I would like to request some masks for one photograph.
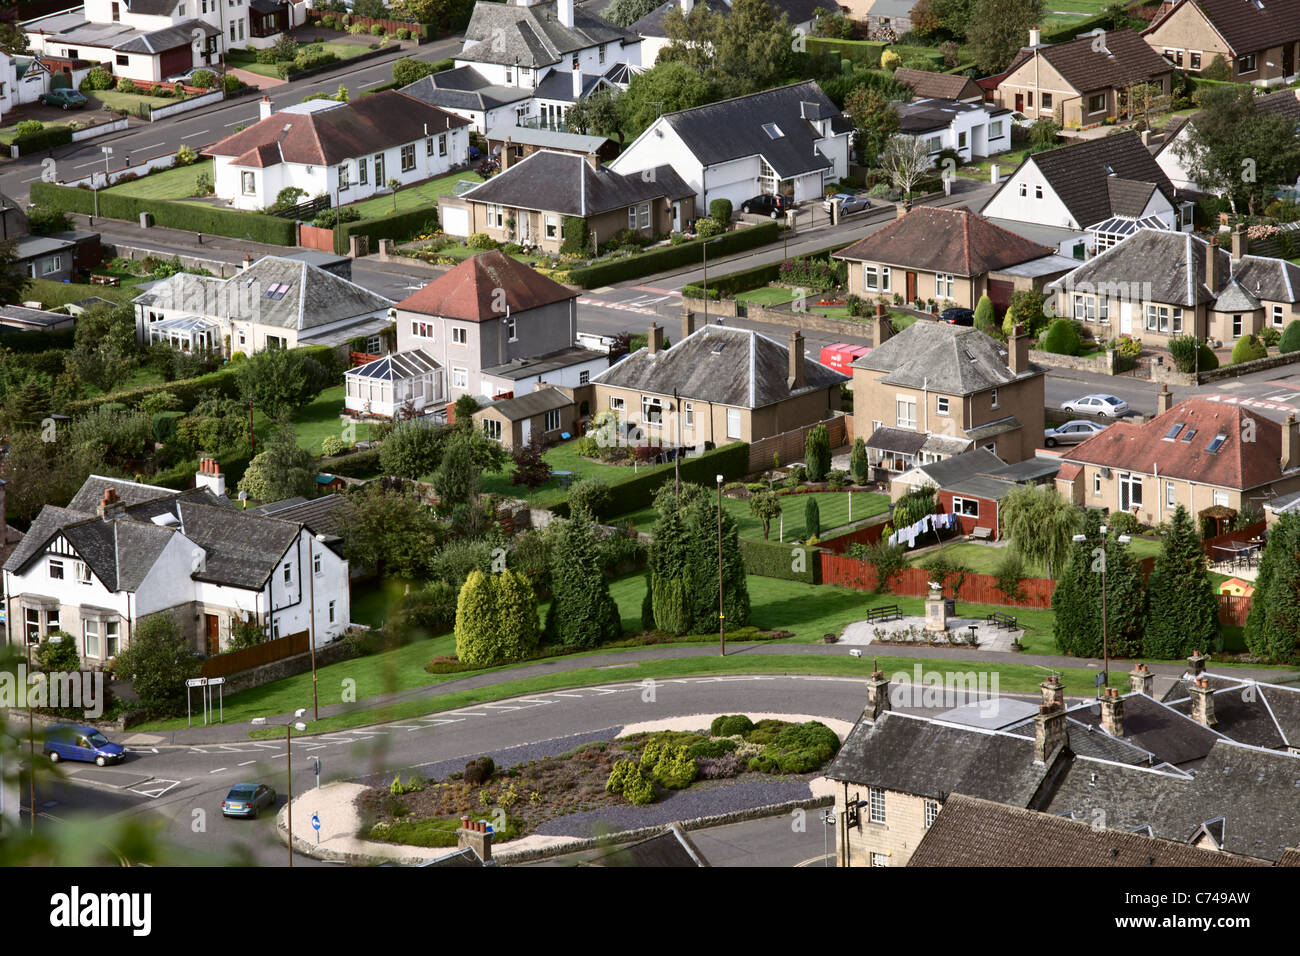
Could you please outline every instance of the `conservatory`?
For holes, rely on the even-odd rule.
[[[345,408],[351,414],[392,417],[409,402],[409,410],[416,414],[428,413],[445,404],[447,399],[445,369],[424,349],[415,349],[391,354],[352,369],[345,374],[346,388]]]
[[[149,326],[151,344],[166,344],[176,349],[184,351],[205,351],[221,348],[221,336],[218,323],[214,320],[192,315],[186,315],[155,322]]]

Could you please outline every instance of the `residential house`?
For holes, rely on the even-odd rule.
[[[0,342],[10,329],[22,331],[55,331],[74,328],[75,318],[71,315],[58,313],[16,305],[0,306]]]
[[[1176,189],[1198,192],[1212,192],[1217,194],[1218,190],[1203,190],[1193,179],[1187,163],[1179,153],[1189,142],[1196,123],[1201,114],[1196,114],[1181,123],[1174,134],[1165,138],[1155,154],[1156,161]],[[1286,117],[1300,127],[1300,90],[1287,89],[1255,97],[1252,102],[1257,114]],[[1299,179],[1295,186],[1300,187]]]
[[[984,103],[984,92],[974,80],[966,76],[912,69],[900,67],[894,71],[894,79],[912,90],[915,97],[920,99],[952,100],[964,103]]]
[[[735,208],[758,194],[789,195],[797,202],[822,199],[826,185],[848,176],[854,126],[813,81],[806,81],[660,116],[609,165],[613,171],[628,175],[668,165],[696,191],[696,209],[706,211],[713,199],[729,199]]]
[[[627,29],[641,37],[641,65],[646,68],[654,66],[661,51],[671,43],[665,24],[669,12],[677,8],[685,15],[690,15],[697,5],[697,0],[667,0],[631,25]],[[814,32],[816,21],[820,16],[840,13],[841,7],[833,0],[767,0],[776,16],[785,15],[793,33],[809,36]],[[714,14],[727,15],[731,8],[731,0],[698,0],[698,6],[707,6]]]
[[[473,418],[475,423],[488,437],[500,442],[509,451],[524,447],[534,440],[547,444],[552,444],[578,433],[578,425],[583,415],[580,410],[580,401],[590,411],[591,386],[582,386],[577,389],[549,385],[536,388],[527,394],[493,402],[475,412]]]
[[[160,81],[198,66],[220,66],[224,50],[269,47],[288,29],[304,21],[305,9],[283,0],[84,0],[84,5],[23,23],[33,53],[68,60],[86,59],[106,64],[118,76],[139,80]]]
[[[228,356],[238,352],[248,355],[270,348],[293,348],[309,345],[342,346],[359,337],[367,340],[365,352],[376,355],[386,350],[383,333],[391,327],[393,302],[335,274],[296,258],[265,256],[229,278],[178,273],[160,281],[135,298],[137,339],[144,343],[163,342],[183,350],[217,349]]]
[[[1056,314],[1076,317],[1098,341],[1125,334],[1136,336],[1151,344],[1166,346],[1173,336],[1188,334],[1229,343],[1267,327],[1279,330],[1300,314],[1300,268],[1288,260],[1249,255],[1244,230],[1232,233],[1231,250],[1219,248],[1194,235],[1154,229],[1142,229],[1050,284],[1047,290],[1055,300]]]
[[[594,154],[601,163],[608,162],[618,155],[620,148],[616,141],[597,135],[589,135],[514,125],[504,125],[489,129],[485,135],[490,155],[499,159],[502,172],[533,153],[543,150],[573,154],[585,157]]]
[[[389,190],[392,181],[405,185],[438,176],[469,163],[469,121],[392,90],[346,102],[323,99],[294,104],[274,114],[268,97],[261,99],[259,122],[206,148],[202,155],[214,157],[213,185],[217,196],[239,209],[260,210],[275,204],[282,189],[297,187],[305,197],[328,195],[335,206],[358,201]]]
[[[1130,88],[1141,83],[1158,87],[1162,94],[1170,94],[1174,67],[1155,51],[1135,32],[1127,29],[1084,34],[1061,44],[1042,44],[1039,29],[1030,30],[1029,44],[1016,55],[996,88],[995,102],[1033,119],[1050,119],[1067,128],[1097,126],[1109,118],[1127,118],[1130,114]]]
[[[607,354],[576,347],[576,291],[553,281],[503,253],[496,250],[471,257],[396,304],[398,353],[420,349],[448,374],[447,403],[467,394],[486,400],[526,395],[542,384],[574,387],[586,384],[609,365]],[[361,396],[348,394],[348,409],[356,408]]]
[[[839,409],[840,389],[848,378],[805,356],[804,336],[797,330],[785,346],[755,331],[709,324],[695,330],[667,349],[663,345],[663,328],[651,325],[648,345],[623,359],[592,380],[595,392],[592,407],[596,412],[615,411],[623,428],[639,431],[645,443],[656,446],[711,447],[737,441],[753,442],[827,419]]]
[[[1188,231],[1193,230],[1193,203],[1178,196],[1171,182],[1135,132],[1104,137],[1029,155],[1001,185],[980,212],[1007,229],[1054,243],[1063,254],[1082,259],[1095,250],[1105,249],[1144,227]]]
[[[586,99],[603,88],[616,96],[626,90],[634,76],[644,71],[641,67],[622,62],[615,62],[602,74],[586,74],[579,69],[566,72],[552,69],[535,88],[524,122],[543,129],[566,130],[568,110],[576,103]]]
[[[853,386],[856,433],[865,437],[870,464],[899,474],[916,464],[957,455],[974,447],[986,448],[1004,462],[1013,463],[1033,458],[1044,429],[1044,370],[1028,362],[1029,336],[1017,335],[1007,347],[977,329],[921,320],[891,338],[885,322],[877,322],[877,347],[853,363]]]
[[[6,618],[18,625],[10,629],[10,641],[38,641],[59,629],[74,636],[83,664],[98,669],[131,644],[132,633],[141,619],[160,612],[173,616],[194,652],[212,655],[227,649],[233,624],[254,620],[272,640],[309,630],[318,647],[343,634],[350,620],[348,566],[338,538],[314,534],[300,522],[256,515],[237,509],[225,495],[225,480],[214,460],[203,459],[194,489],[180,492],[131,481],[91,475],[66,508],[46,505],[3,567]]]
[[[20,103],[19,96],[19,75],[15,59],[12,55],[0,50],[0,119]]]
[[[1066,273],[1074,262],[1055,255],[1053,248],[1034,243],[967,210],[920,205],[881,228],[834,255],[848,263],[848,291],[863,298],[907,303],[932,301],[944,308],[952,306],[974,309],[982,295],[988,294],[999,311],[1005,311],[1015,290],[1042,289],[1047,282]]]
[[[944,99],[924,98],[901,104],[897,107],[900,134],[925,141],[933,163],[937,161],[937,154],[942,150],[952,150],[961,155],[962,164],[1011,149],[1011,110],[982,102],[974,103]]]
[[[1263,85],[1290,83],[1297,75],[1297,54],[1300,50],[1300,9],[1293,3],[1258,0],[1177,0],[1173,2],[1166,0],[1159,13],[1141,35],[1152,50],[1180,69],[1196,75],[1211,66],[1217,57],[1223,57],[1234,81]]]
[[[1280,424],[1225,401],[1190,397],[1143,424],[1116,423],[1062,454],[1062,460],[1081,466],[1082,499],[1087,506],[1133,513],[1141,523],[1154,526],[1165,522],[1179,504],[1194,516],[1215,506],[1239,513],[1249,506],[1260,509],[1266,501],[1300,489],[1300,428],[1293,417]]]
[[[482,232],[502,242],[516,242],[528,247],[538,247],[554,256],[562,250],[566,219],[583,219],[592,243],[604,243],[617,233],[628,231],[651,239],[681,230],[696,217],[694,192],[669,165],[642,172],[620,174],[597,164],[595,158],[545,150],[536,152],[478,186],[456,196],[439,197],[439,220],[445,233],[458,237]]]
[[[925,487],[935,488],[939,513],[957,515],[957,530],[964,535],[980,534],[994,541],[1000,537],[1000,503],[1018,487],[1053,484],[1061,463],[1054,457],[1034,457],[1008,465],[986,448],[976,448],[947,458],[919,463],[890,481],[890,496],[896,501],[909,491]]]
[[[426,77],[400,91],[469,119],[477,133],[507,123],[557,125],[570,104],[602,83],[613,83],[618,76],[624,89],[629,75],[625,72],[609,73],[616,65],[640,66],[640,38],[630,31],[614,25],[583,9],[575,9],[574,0],[544,0],[536,3],[518,0],[510,3],[476,2],[461,49],[455,56],[453,69]]]
[[[913,30],[911,15],[915,4],[914,0],[847,0],[841,5],[846,11],[848,17],[863,24],[867,31],[867,38],[872,40],[895,41]]]
[[[0,72],[5,73],[1,78],[6,84],[9,100],[2,106],[5,112],[13,107],[37,102],[42,94],[49,91],[52,75],[50,66],[42,62],[40,58],[28,55],[11,56],[0,52]],[[6,67],[2,58],[9,58],[9,63]],[[5,94],[0,94],[0,100],[4,100]]]

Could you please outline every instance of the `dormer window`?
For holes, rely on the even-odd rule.
[[[92,584],[91,573],[89,566],[84,562],[75,562],[75,569],[76,579],[79,584],[88,585]]]
[[[1191,442],[1199,430],[1194,428],[1190,428],[1182,435],[1182,440],[1184,443]]]

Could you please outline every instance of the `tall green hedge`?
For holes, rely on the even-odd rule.
[[[101,191],[99,198],[99,213],[102,217],[138,222],[140,212],[149,212],[158,226],[285,246],[297,245],[296,225],[293,221],[258,213],[129,196],[108,190]],[[94,194],[91,190],[35,181],[31,186],[30,199],[34,204],[48,206],[62,212],[93,214],[95,206]]]
[[[234,489],[244,474],[253,456],[253,450],[246,445],[234,449],[228,449],[214,453],[229,489]],[[194,479],[199,467],[199,460],[195,458],[176,465],[147,479],[148,483],[177,490],[183,490],[194,486]]]
[[[740,548],[747,572],[751,574],[811,584],[821,584],[821,567],[818,555],[820,549],[814,546],[796,546],[753,538],[740,537]],[[796,570],[797,565],[803,570]]]
[[[616,259],[570,270],[570,283],[586,288],[591,288],[691,265],[702,260],[701,244],[704,240],[695,240],[676,245],[670,245],[646,253]],[[715,257],[750,249],[776,241],[780,234],[780,224],[769,221],[760,224],[726,233],[720,237],[717,245],[710,248],[710,256]]]
[[[1106,13],[1101,13],[1089,18],[1062,26],[1054,30],[1044,30],[1041,39],[1043,44],[1062,43],[1099,28],[1106,30],[1110,29],[1111,16]]]
[[[29,353],[45,351],[51,349],[71,349],[74,343],[75,329],[63,329],[54,331],[40,330],[22,331],[6,326],[0,326],[0,346],[18,353]]]
[[[888,44],[881,41],[856,41],[828,38],[807,37],[805,40],[807,52],[811,55],[837,53],[841,59],[849,59],[855,64],[874,69],[881,68],[881,55]]]
[[[27,156],[71,143],[73,131],[70,126],[63,125],[47,126],[37,132],[18,137],[13,142],[18,148],[20,156]]]
[[[716,475],[722,474],[725,480],[738,479],[749,472],[749,444],[742,442],[736,442],[696,456],[682,459],[680,468],[682,481],[698,483],[711,488],[716,484]],[[608,503],[597,517],[607,519],[651,506],[654,493],[662,484],[675,480],[675,468],[667,467],[651,471],[647,470],[609,483]],[[569,506],[566,500],[551,510],[563,517],[569,517]]]
[[[371,448],[338,457],[322,464],[322,468],[329,473],[346,477],[363,478],[369,478],[381,472],[379,448]]]
[[[343,256],[349,252],[349,238],[354,235],[370,237],[371,253],[378,252],[378,240],[387,238],[400,242],[405,242],[424,232],[426,225],[432,225],[434,231],[438,226],[438,216],[436,207],[425,207],[344,223],[335,230],[335,252]]]

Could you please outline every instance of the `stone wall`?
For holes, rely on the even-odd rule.
[[[310,671],[312,667],[312,654],[308,652],[285,658],[226,677],[223,694],[230,695],[291,676]],[[357,656],[356,651],[345,641],[340,639],[315,650],[316,669]]]
[[[1300,351],[1291,353],[1270,355],[1264,358],[1242,363],[1223,365],[1217,369],[1201,372],[1198,377],[1191,373],[1178,372],[1170,362],[1162,365],[1152,363],[1150,381],[1187,386],[1210,383],[1293,364],[1300,362]]]
[[[1115,354],[1113,350],[1106,350],[1102,355],[1089,357],[1071,356],[1031,349],[1029,353],[1030,362],[1047,367],[1068,369],[1110,375],[1115,374],[1114,359]]]
[[[836,335],[867,336],[870,327],[865,318],[860,322],[830,318],[811,312],[798,312],[752,305],[746,307],[745,317],[754,321],[797,329],[826,332]],[[706,302],[710,323],[719,317],[732,318],[737,317],[737,303],[730,299]],[[697,326],[704,324],[705,300],[683,297],[682,309],[696,313]]]
[[[137,247],[116,243],[104,243],[102,247],[105,258],[118,257],[140,260],[147,257],[162,258],[178,258],[184,270],[205,269],[223,278],[227,278],[236,274],[243,268],[241,264],[174,253],[170,254],[153,248]]]

